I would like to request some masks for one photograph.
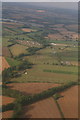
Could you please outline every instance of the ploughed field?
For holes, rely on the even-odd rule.
[[[3,71],[5,69],[10,67],[10,66],[4,57],[0,56],[0,71]]]
[[[13,114],[13,111],[11,110],[7,111],[6,111],[2,113],[2,117],[3,119],[7,118],[11,118]]]
[[[14,102],[15,99],[11,97],[4,96],[0,96],[0,100],[1,98],[2,100],[0,103],[2,105],[6,105]],[[2,112],[2,118],[11,118],[13,114],[13,110],[10,110]],[[0,112],[0,114],[1,114],[1,113]]]
[[[64,97],[61,97],[58,101],[59,104],[63,113],[65,118],[78,118],[79,113],[78,112],[78,99],[79,101],[78,96],[78,87],[80,86],[76,86],[72,87],[67,90],[62,92],[61,95],[62,96]]]
[[[22,118],[61,118],[61,116],[56,104],[53,98],[51,97],[52,98],[45,99],[30,105],[23,107],[23,111],[24,110]]]

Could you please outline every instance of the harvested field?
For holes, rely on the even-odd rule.
[[[42,100],[40,101],[28,106],[26,106],[22,109],[24,109],[24,113],[22,114],[25,114],[21,117],[26,118],[61,118],[60,112],[59,111],[53,98],[52,97],[44,100]]]
[[[73,86],[75,87],[72,87],[69,89],[61,93],[61,94],[63,97],[58,100],[58,102],[61,108],[65,118],[78,118],[78,86]]]
[[[2,55],[8,57],[10,57],[10,52],[8,48],[9,47],[2,47]]]
[[[4,57],[0,56],[0,71],[2,71],[6,68],[9,68],[10,67],[8,63]]]
[[[11,84],[8,84],[8,86],[12,89],[18,90],[23,93],[26,94],[35,94],[40,93],[50,88],[55,87],[61,85],[59,84],[45,83],[15,83]]]
[[[11,109],[10,111],[6,111],[2,113],[2,118],[11,118],[13,114],[13,111]]]

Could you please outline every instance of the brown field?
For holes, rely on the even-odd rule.
[[[24,110],[22,118],[61,118],[60,112],[59,111],[53,98],[51,97],[52,98],[47,98],[49,99],[42,100],[33,104],[26,106],[23,108]]]
[[[4,57],[2,57],[2,70],[6,69],[4,68],[9,68],[10,66]]]
[[[50,39],[63,40],[64,40],[64,37],[58,33],[56,34],[49,34],[48,37]]]
[[[57,30],[61,33],[59,34],[55,34],[49,35],[47,36],[55,39],[63,39],[64,37],[64,40],[67,39],[66,36],[69,38],[71,38],[75,40],[76,39],[78,39],[78,34],[75,32],[69,31],[65,28],[61,27],[62,28],[59,27],[55,28],[50,28],[56,30]]]
[[[11,110],[7,111],[6,111],[2,113],[2,118],[11,118],[13,114],[13,111]]]
[[[37,30],[33,30],[28,28],[23,28],[22,31],[27,32],[32,32]]]
[[[36,10],[36,12],[43,13],[46,11],[44,10]]]
[[[65,118],[78,118],[78,86],[73,86],[75,87],[72,87],[69,89],[61,93],[61,94],[63,97],[58,100],[58,102],[61,108]]]
[[[2,47],[2,55],[8,57],[10,57],[10,52],[8,48],[9,47]]]
[[[13,84],[8,84],[8,85],[11,89],[15,89],[20,91],[21,92],[25,94],[35,94],[40,93],[50,88],[55,87],[61,85],[59,84],[45,83],[11,83]]]
[[[10,103],[14,102],[15,99],[11,97],[4,96],[0,96],[0,99],[2,99],[2,105],[6,105]]]
[[[0,56],[0,72],[4,70],[5,68],[9,68],[10,66],[4,57]]]

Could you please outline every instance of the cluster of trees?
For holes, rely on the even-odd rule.
[[[30,47],[27,49],[30,54],[31,55],[36,54],[34,53],[41,49],[43,48],[34,47]]]

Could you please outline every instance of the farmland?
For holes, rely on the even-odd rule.
[[[3,29],[2,33],[3,37],[2,42],[2,56],[0,57],[2,60],[2,64],[3,86],[2,92],[3,96],[2,99],[3,113],[2,111],[3,118],[59,118],[71,118],[73,117],[78,118],[78,81],[78,38],[77,14],[76,10],[73,11],[68,9],[64,10],[56,8],[51,8],[45,4],[46,7],[37,6],[36,4],[30,5],[30,3],[17,3],[15,6],[15,3],[3,3],[3,12],[2,29]]]
[[[24,114],[22,115],[25,115],[21,117],[24,118],[61,118],[61,116],[57,107],[54,100],[52,99],[54,98],[50,98],[43,100],[31,105],[30,105],[26,107],[25,105],[24,110]]]
[[[11,53],[15,56],[17,56],[21,54],[22,53],[26,53],[26,51],[27,47],[21,45],[15,44],[17,45],[12,45],[14,46],[10,47]]]
[[[50,88],[54,87],[59,86],[59,84],[45,83],[15,83],[7,85],[12,89],[17,90],[21,92],[26,95],[29,94],[27,95],[31,94],[29,95],[33,94],[31,95],[36,94],[37,94],[49,89]],[[27,90],[29,91],[26,91]]]
[[[64,96],[58,100],[58,102],[60,105],[64,114],[65,118],[78,118],[78,87],[76,86],[74,87],[73,87],[68,90],[61,93],[61,96]],[[71,98],[72,98],[72,99],[71,100]]]

